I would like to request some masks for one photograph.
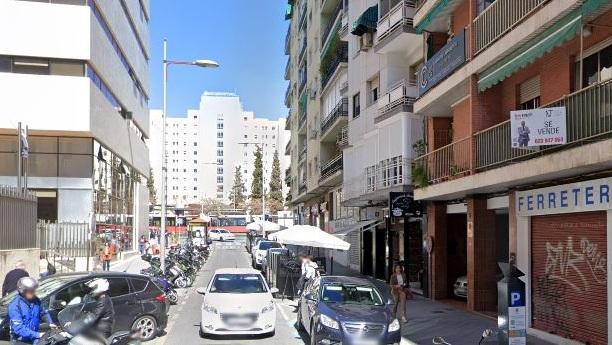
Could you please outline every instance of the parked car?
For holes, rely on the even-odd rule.
[[[453,287],[453,291],[455,296],[462,298],[467,298],[468,290],[468,283],[467,276],[461,276],[456,279],[456,280]]]
[[[47,306],[54,322],[58,322],[57,317],[58,313],[68,306],[80,305],[90,290],[85,284],[95,278],[103,278],[108,280],[110,284],[109,294],[113,302],[115,313],[115,319],[113,332],[138,330],[143,339],[150,340],[157,336],[167,326],[169,305],[163,291],[147,276],[117,272],[92,273],[83,272],[53,275],[41,281],[37,293],[44,306]],[[10,303],[16,296],[16,291],[0,299],[0,339],[8,341],[9,335],[8,307]]]
[[[252,266],[255,268],[261,268],[262,263],[267,254],[268,249],[277,248],[282,248],[282,245],[280,243],[273,241],[263,240],[259,241],[255,248],[253,255],[252,262]]]
[[[255,255],[255,251],[258,245],[258,243],[262,241],[263,240],[267,240],[262,236],[259,236],[255,237],[251,244],[251,248],[249,252],[250,252],[252,259],[253,259]]]
[[[260,272],[253,269],[233,268],[226,268],[216,270],[207,287],[197,289],[198,293],[204,295],[200,328],[200,334],[203,338],[207,335],[223,335],[268,334],[273,335],[275,331],[276,313],[276,308],[272,294],[279,291],[274,288],[270,289]]]
[[[341,276],[324,276],[312,280],[305,288],[303,293],[298,302],[297,321],[299,329],[306,331],[311,338],[311,344],[327,343],[358,344],[399,344],[401,340],[400,324],[393,314],[388,301],[384,298],[382,293],[369,281],[361,278]]]
[[[213,229],[209,231],[209,239],[212,240],[222,241],[231,240],[235,240],[235,235],[232,233],[224,229]]]

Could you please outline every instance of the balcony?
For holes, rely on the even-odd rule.
[[[340,41],[337,35],[329,41],[329,47],[324,53],[321,59],[320,71],[321,73],[321,89],[323,90],[335,74],[336,71],[343,63],[345,67],[348,60],[348,42]]]
[[[344,183],[346,206],[357,206],[366,205],[371,201],[380,201],[387,200],[389,195],[389,191],[402,191],[408,188],[411,182],[410,177],[410,160],[399,156],[380,161],[378,164],[368,167],[360,174]]]
[[[298,156],[298,161],[302,161],[306,158],[307,154],[307,147],[305,144],[301,149]]]
[[[305,0],[306,1],[302,1],[300,5],[299,12],[298,27],[301,29],[304,24],[305,24],[306,20],[305,20],[307,16],[306,17],[307,11],[307,1]]]
[[[514,28],[520,22],[534,12],[540,9],[541,6],[549,0],[496,0],[474,19],[475,41],[475,53],[477,54],[485,49],[506,33]]]
[[[285,126],[284,130],[291,130],[292,119],[291,112],[290,112],[287,117],[286,119]]]
[[[289,107],[291,106],[291,102],[292,90],[291,85],[290,83],[287,87],[285,94],[285,104],[288,108]]]
[[[336,146],[341,150],[349,146],[348,135],[348,125],[344,125],[338,133],[336,139]]]
[[[284,50],[285,55],[290,55],[290,49],[291,43],[290,45],[291,39],[291,24],[289,24],[286,35],[285,39],[285,43]]]
[[[413,1],[402,0],[385,13],[382,12],[377,24],[377,35],[375,45],[375,51],[384,54],[395,52],[407,54],[413,51],[422,50],[423,40],[421,36],[416,34],[413,25],[413,19],[415,10]]]
[[[338,32],[338,36],[339,36],[341,40],[345,41],[348,33],[349,32],[348,9],[345,8],[342,13],[341,21],[341,25],[339,30]]]
[[[305,125],[307,117],[307,95],[302,95],[299,102],[298,109],[298,129],[302,130],[301,129],[306,127]]]
[[[284,77],[285,80],[290,80],[291,63],[291,59],[289,58],[286,64],[285,72]]]
[[[416,159],[413,168],[413,178],[416,186],[421,187],[437,184],[465,176],[477,174],[488,170],[505,166],[566,150],[609,138],[612,131],[612,79],[586,88],[569,95],[555,102],[548,104],[542,107],[565,107],[567,115],[567,143],[562,145],[541,146],[537,149],[531,148],[527,149],[515,148],[511,146],[512,133],[509,120],[503,122],[431,152]],[[539,167],[537,171],[527,171],[533,174],[542,174],[543,167]],[[519,177],[509,175],[509,183]]]
[[[287,143],[286,147],[285,148],[285,155],[290,155],[291,149],[291,143],[290,139]]]
[[[329,17],[326,25],[322,32],[322,36],[321,45],[322,49],[326,45],[331,33],[335,31],[337,33],[341,26],[341,19],[339,19],[339,16],[342,12],[342,1],[339,1]],[[330,0],[326,2],[331,2]]]
[[[375,119],[375,124],[385,120],[400,112],[413,112],[413,106],[417,96],[417,92],[416,81],[401,80],[397,83],[389,88],[389,92],[379,98],[377,103],[379,114]]]
[[[329,114],[321,119],[320,129],[321,137],[322,142],[333,140],[335,140],[338,130],[336,130],[339,124],[346,123],[346,119],[348,118],[348,98],[344,97],[339,101]]]
[[[343,167],[343,154],[341,153],[334,157],[325,163],[321,165],[321,172],[319,182],[327,180],[326,182],[332,182],[332,184],[340,183],[341,181],[340,176],[333,176],[342,171]]]
[[[306,55],[305,52],[306,52],[307,44],[307,39],[305,35],[300,40],[300,48],[298,61],[300,61],[301,62]]]

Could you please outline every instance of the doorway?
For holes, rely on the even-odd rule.
[[[374,260],[372,251],[373,249],[373,235],[371,230],[366,230],[368,231],[363,231],[362,236],[362,259],[361,261],[362,265],[361,274],[368,276],[373,276],[373,262]]]

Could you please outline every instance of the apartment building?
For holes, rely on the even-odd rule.
[[[148,223],[148,194],[146,180],[149,170],[148,150],[145,141],[149,134],[149,113],[148,108],[149,86],[148,62],[149,58],[149,0],[143,0],[51,0],[47,1],[0,1],[0,29],[7,33],[0,41],[0,91],[2,98],[0,109],[0,185],[17,185],[17,123],[27,126],[30,151],[27,161],[28,188],[37,194],[39,203],[38,217],[47,220],[65,222],[87,222],[95,215],[97,230],[125,240],[126,249],[133,249],[139,233],[145,233]]]
[[[427,60],[419,71],[419,95],[413,111],[427,116],[425,154],[416,159],[412,173],[415,184],[415,198],[427,202],[427,235],[433,246],[431,257],[431,296],[435,299],[448,298],[457,277],[467,276],[467,308],[476,311],[497,311],[497,262],[515,262],[524,275],[528,332],[560,344],[571,340],[592,344],[612,343],[611,286],[607,280],[612,225],[609,198],[612,162],[611,148],[612,42],[611,2],[594,0],[494,0],[426,0],[418,1],[414,21],[415,32],[422,32]],[[555,132],[557,140],[547,141],[546,133]]]
[[[286,180],[292,188],[288,200],[294,209],[294,213],[301,224],[310,224],[329,230],[336,211],[332,206],[333,201],[341,192],[343,165],[342,152],[337,142],[347,122],[348,104],[345,96],[347,79],[347,50],[346,43],[339,40],[343,4],[341,0],[311,1],[289,1],[287,17],[290,23],[286,38],[285,52],[289,57],[285,77],[289,82],[285,101],[290,110],[286,128],[291,131],[291,140],[286,150],[291,156],[290,177]]]
[[[199,202],[205,198],[215,198],[228,202],[234,182],[235,167],[240,167],[246,189],[245,194],[249,195],[254,167],[254,155],[258,146],[263,146],[263,156],[264,178],[267,189],[270,179],[274,153],[278,151],[282,179],[290,159],[284,154],[289,135],[285,129],[285,118],[274,120],[254,117],[254,112],[244,111],[239,96],[233,93],[217,92],[204,92],[198,110],[188,110],[186,117],[167,117],[166,122],[166,153],[168,162],[167,189],[167,202],[173,205],[185,205]],[[159,157],[151,157],[154,176],[161,176],[161,158],[162,112],[158,110],[151,110],[151,123],[152,133],[150,145],[152,150]],[[156,178],[156,189],[161,191],[161,180]]]

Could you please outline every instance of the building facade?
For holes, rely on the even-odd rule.
[[[234,185],[234,176],[236,167],[240,167],[246,189],[245,194],[249,195],[254,167],[254,154],[258,146],[263,145],[263,160],[265,185],[268,189],[272,167],[274,152],[278,151],[282,179],[288,164],[288,158],[284,153],[289,136],[285,129],[285,119],[272,120],[254,117],[253,112],[244,111],[239,97],[232,93],[206,92],[201,97],[200,110],[188,110],[187,117],[168,117],[166,121],[166,150],[168,165],[167,202],[173,205],[183,205],[199,203],[202,199],[211,198],[228,202],[230,193]],[[151,158],[154,176],[161,176],[161,146],[162,112],[158,110],[151,110],[151,121],[152,135],[150,145],[157,156]],[[156,189],[161,192],[161,180],[156,179]]]
[[[17,185],[17,123],[27,126],[30,152],[27,162],[28,186],[38,197],[38,218],[59,222],[89,221],[95,215],[97,230],[124,240],[126,249],[133,249],[138,233],[145,233],[148,223],[148,193],[145,185],[149,170],[148,149],[145,141],[149,134],[149,114],[148,110],[149,80],[148,68],[149,52],[149,1],[124,0],[110,1],[84,0],[52,1],[3,1],[0,5],[0,26],[3,31],[21,33],[5,37],[0,44],[0,91],[3,97],[0,113],[0,184]]]
[[[608,344],[612,342],[611,287],[607,280],[611,223],[608,191],[611,163],[610,116],[612,56],[611,2],[607,1],[540,0],[528,1],[425,0],[418,2],[413,24],[417,32],[423,32],[426,60],[419,72],[419,95],[413,111],[427,116],[425,140],[427,152],[415,160],[412,173],[415,184],[415,198],[426,202],[427,235],[433,246],[431,257],[431,295],[435,300],[450,297],[456,277],[467,276],[467,308],[476,311],[497,311],[497,283],[500,273],[496,262],[514,262],[525,275],[528,332],[559,344],[571,339],[581,343]]]

